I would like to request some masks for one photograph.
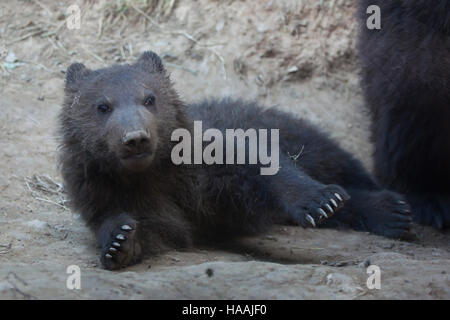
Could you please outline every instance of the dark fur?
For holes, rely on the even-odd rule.
[[[375,146],[375,166],[376,176],[383,185],[398,192],[404,193],[412,206],[415,221],[440,228],[450,227],[450,55],[450,0],[361,0],[359,11],[361,26],[359,45],[359,52],[362,65],[362,77],[365,96],[372,115],[372,135]],[[381,30],[368,30],[365,26],[367,17],[366,10],[368,6],[375,4],[381,8]]]
[[[158,57],[152,53],[144,53],[137,63],[92,71],[79,64],[68,67],[65,100],[60,116],[61,136],[61,164],[63,177],[74,209],[80,212],[88,224],[97,234],[102,250],[101,257],[103,265],[109,269],[116,269],[137,261],[143,256],[174,247],[187,247],[197,242],[206,242],[211,245],[218,239],[261,232],[274,223],[292,223],[308,226],[307,213],[319,224],[318,210],[333,199],[340,204],[336,216],[323,222],[323,226],[342,226],[372,232],[394,238],[400,238],[409,228],[408,207],[397,194],[382,190],[373,182],[360,163],[308,123],[289,114],[273,109],[263,109],[252,103],[228,99],[207,101],[187,106],[180,101]],[[274,176],[260,176],[259,165],[173,165],[169,154],[175,143],[170,141],[171,132],[176,128],[185,128],[192,131],[192,120],[203,120],[203,131],[210,127],[222,130],[229,128],[280,129],[280,171]],[[143,115],[147,129],[153,132],[150,138],[156,140],[153,160],[145,169],[135,172],[123,166],[118,155],[124,147],[115,137],[127,126],[137,113]],[[98,113],[96,106],[106,95],[120,117],[111,112],[107,115]],[[142,90],[150,90],[156,96],[156,104],[149,109],[138,102],[142,100]],[[342,203],[335,197],[336,192],[342,197]],[[288,155],[298,155],[302,150],[296,161]],[[123,225],[130,226],[132,230],[123,230]],[[120,233],[127,239],[116,239]]]

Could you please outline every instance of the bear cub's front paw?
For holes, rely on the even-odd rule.
[[[288,211],[290,215],[290,221],[296,224],[298,224],[304,227],[317,227],[338,212],[350,198],[348,194],[344,189],[337,185],[327,185],[323,187],[312,191],[308,194],[302,194],[299,198]]]
[[[101,261],[104,268],[110,270],[114,270],[122,268],[134,263],[138,262],[141,254],[141,247],[137,239],[136,234],[137,224],[133,219],[128,221],[120,221],[116,227],[114,227],[111,233],[102,246]]]

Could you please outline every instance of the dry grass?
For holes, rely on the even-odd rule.
[[[133,8],[138,8],[144,12],[148,15],[152,15],[156,17],[166,18],[170,16],[172,13],[177,1],[175,0],[116,0],[114,1],[109,1],[105,6],[104,11],[105,15],[111,15],[115,17],[121,14],[129,16],[133,16]],[[135,15],[136,18],[140,16]]]
[[[70,211],[70,210],[66,205],[68,201],[62,184],[56,181],[47,175],[36,175],[36,174],[31,177],[25,177],[25,183],[32,196],[36,200],[46,202],[57,206],[65,210]]]
[[[104,1],[97,2],[86,0],[81,5],[81,21],[96,21],[96,30],[91,38],[85,38],[74,48],[69,40],[73,34],[65,28],[66,18],[63,8],[59,6],[57,11],[54,5],[44,4],[40,1],[31,1],[37,10],[44,11],[51,15],[54,19],[45,19],[38,16],[30,20],[26,20],[16,23],[12,20],[8,29],[9,33],[5,38],[9,40],[4,44],[5,48],[33,37],[41,42],[48,42],[47,46],[41,52],[41,60],[45,61],[52,57],[60,61],[71,61],[75,55],[80,60],[95,60],[105,67],[114,62],[119,63],[135,61],[139,53],[132,45],[145,32],[149,31],[167,36],[168,38],[183,37],[191,42],[191,48],[196,47],[214,56],[221,68],[222,78],[227,79],[225,60],[218,47],[224,43],[207,43],[196,36],[196,30],[174,29],[165,23],[171,16],[177,5],[177,0],[126,0]],[[29,61],[21,60],[20,62],[50,73],[64,71],[30,59]],[[176,68],[197,75],[197,71],[190,68],[167,61],[165,61],[168,68]],[[9,74],[8,70],[0,63],[0,73]],[[0,50],[1,58],[9,52]]]

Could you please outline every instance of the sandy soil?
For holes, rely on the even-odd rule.
[[[303,116],[326,130],[345,148],[353,152],[370,169],[371,146],[368,137],[368,121],[358,84],[358,71],[354,47],[357,28],[353,15],[355,4],[353,0],[321,1],[240,1],[188,0],[160,2],[153,10],[136,6],[137,1],[127,1],[121,9],[105,1],[78,2],[82,12],[81,30],[66,29],[64,11],[74,1],[19,1],[7,0],[0,3],[0,225],[0,298],[269,298],[372,299],[377,298],[450,299],[450,232],[442,233],[426,227],[414,226],[417,240],[412,242],[395,241],[354,231],[316,230],[276,226],[269,235],[240,240],[222,250],[199,248],[186,252],[173,251],[147,260],[122,272],[108,272],[100,268],[97,249],[93,237],[80,220],[78,214],[67,209],[59,186],[51,182],[61,183],[56,162],[57,144],[55,140],[56,117],[62,98],[64,71],[72,61],[80,61],[93,68],[134,60],[143,50],[150,49],[162,55],[180,94],[188,102],[210,96],[231,96],[255,99],[266,105],[275,105]],[[87,279],[82,290],[74,292],[65,288],[66,266],[79,265]],[[382,271],[382,290],[369,290],[364,286],[367,278],[364,266],[377,262]],[[204,277],[204,269],[215,269],[213,284]]]

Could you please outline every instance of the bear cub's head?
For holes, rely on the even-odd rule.
[[[151,166],[155,161],[167,157],[171,133],[175,129],[183,126],[184,113],[182,104],[177,95],[158,55],[152,52],[148,51],[142,54],[134,64],[119,65],[97,70],[89,70],[83,64],[77,63],[72,64],[66,72],[65,95],[64,105],[60,116],[63,141],[63,148],[72,152],[82,153],[91,161],[103,162],[103,167],[107,164],[116,168],[118,166],[127,171],[140,172]]]

